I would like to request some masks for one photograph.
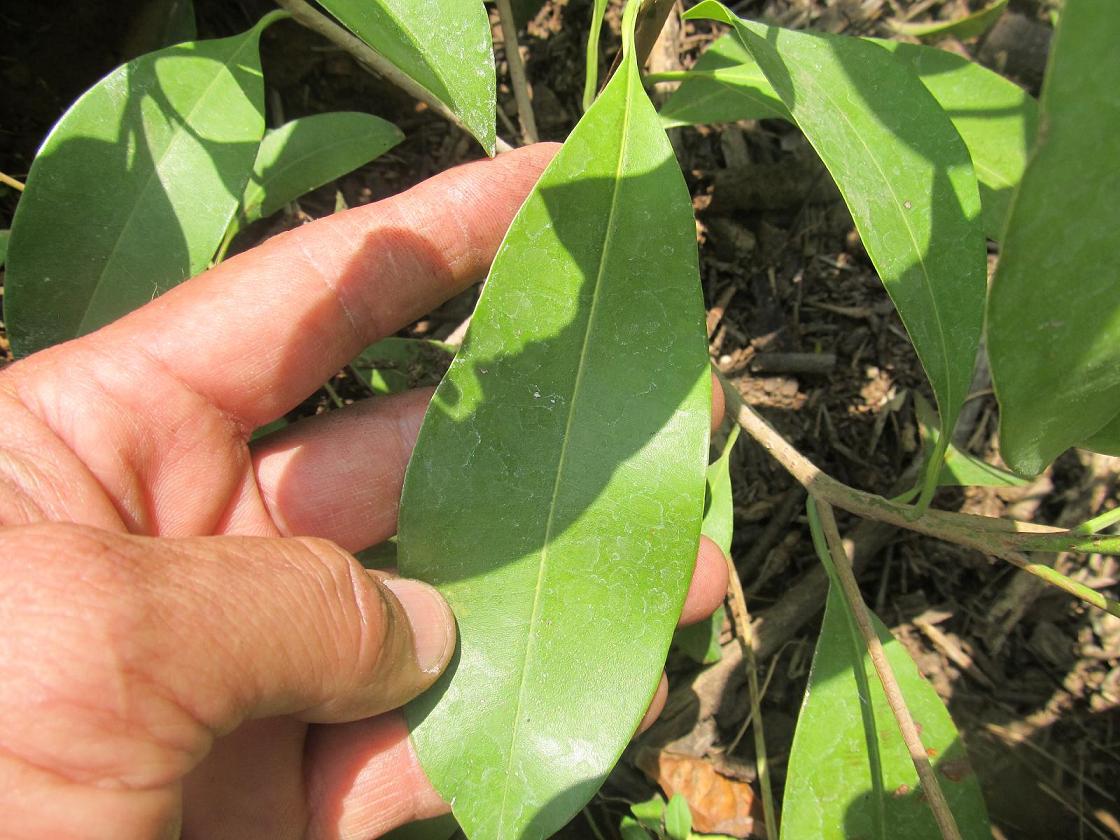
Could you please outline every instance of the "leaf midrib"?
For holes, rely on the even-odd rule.
[[[163,163],[187,132],[180,127],[176,131],[157,161],[155,161],[142,187],[137,193],[137,198],[128,214],[108,255],[92,292],[89,296],[77,326],[77,332],[81,333],[84,329],[97,293],[101,286],[109,269],[113,264],[126,234],[131,228],[142,198],[147,194]],[[222,65],[222,70],[218,71],[195,101],[183,119],[183,124],[189,124],[191,117],[200,109],[201,105],[209,96],[211,91],[223,74],[239,57],[248,44],[254,43],[259,32],[254,28]]]
[[[525,693],[527,667],[536,635],[533,628],[539,617],[542,592],[560,490],[566,462],[573,420],[586,365],[590,342],[604,278],[604,271],[612,243],[615,217],[621,190],[622,173],[627,157],[626,138],[630,130],[631,112],[630,79],[627,71],[627,88],[620,141],[619,158],[615,174],[611,203],[606,224],[598,269],[583,342],[577,364],[576,375],[562,442],[541,551],[533,605],[519,679],[518,695],[514,713],[514,720],[499,812],[497,836],[501,838],[507,814],[507,805],[514,758],[516,751]]]

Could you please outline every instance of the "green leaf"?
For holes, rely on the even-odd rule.
[[[657,833],[661,832],[665,814],[666,804],[660,794],[656,793],[646,801],[631,804],[631,812],[640,824]]]
[[[710,44],[694,65],[692,71],[661,107],[660,116],[666,127],[700,124],[736,122],[740,120],[775,118],[793,121],[788,110],[774,91],[761,69],[736,34],[732,32],[723,35]]]
[[[907,35],[913,38],[942,38],[950,36],[964,40],[971,38],[978,38],[994,26],[1007,8],[1007,0],[997,0],[980,10],[955,20],[936,20],[919,24],[904,20],[894,20],[889,22],[889,26],[901,35]]]
[[[1013,193],[1022,176],[1038,127],[1038,102],[1016,84],[960,55],[936,48],[893,41],[875,40],[916,73],[924,85],[946,112],[968,148],[979,185],[985,234],[993,240],[1001,241]]]
[[[1042,129],[1014,201],[988,305],[988,347],[993,382],[1001,411],[1000,442],[1002,456],[1011,468],[1024,475],[1036,475],[1068,447],[1090,439],[1116,418],[1120,405],[1120,291],[1115,258],[1120,249],[1120,107],[1120,63],[1115,59],[1120,30],[1120,4],[1098,0],[1067,0],[1052,46],[1041,98]]]
[[[353,33],[453,112],[490,155],[495,153],[496,131],[496,81],[490,22],[482,0],[319,0],[320,4]]]
[[[973,13],[954,20],[926,22],[890,21],[889,25],[895,32],[917,38],[952,36],[964,40],[978,37],[990,29],[1003,14],[1008,4],[1008,0],[994,0],[996,1]]]
[[[6,259],[10,234],[10,230],[5,229],[0,231],[0,268],[4,265]]]
[[[340,177],[365,164],[397,145],[403,138],[402,132],[393,124],[372,115],[354,112],[334,112],[299,118],[266,133],[260,145],[251,177],[246,186],[241,206],[241,225],[270,215],[304,194]]]
[[[709,466],[707,476],[707,506],[700,531],[718,545],[726,556],[730,556],[734,522],[732,488],[730,474],[730,456],[740,430],[738,426],[733,426],[720,457]],[[696,662],[703,664],[711,664],[720,660],[722,655],[719,641],[726,615],[725,608],[721,605],[709,619],[677,631],[674,640],[676,647]]]
[[[1113,420],[1089,438],[1077,444],[1082,448],[1092,451],[1114,456],[1120,456],[1120,413]]]
[[[399,524],[400,572],[438,585],[459,621],[460,645],[456,667],[407,709],[414,745],[427,774],[473,840],[549,836],[590,800],[634,733],[656,688],[694,566],[702,514],[710,405],[710,382],[691,199],[671,147],[644,92],[631,49],[635,4],[626,9],[628,57],[537,183],[506,235],[472,320],[466,341],[432,400],[406,475]]]
[[[950,442],[937,481],[939,486],[970,486],[1013,487],[1026,485],[1027,481],[1016,475],[986,462],[979,458],[964,452]],[[914,397],[916,413],[923,438],[931,450],[936,448],[941,436],[936,414],[926,399],[915,392]]]
[[[678,793],[671,798],[665,810],[665,828],[670,840],[689,840],[692,826],[692,817],[688,802],[683,795]]]
[[[619,830],[622,840],[650,840],[651,835],[638,821],[631,817],[624,817],[620,820]]]
[[[122,66],[81,96],[51,131],[35,159],[13,221],[5,295],[7,325],[15,354],[20,356],[91,331],[140,306],[207,266],[235,213],[264,129],[263,92],[258,44],[262,28],[287,13],[271,13],[245,34],[223,39],[188,43],[144,55]]]
[[[1012,193],[1024,170],[1029,149],[1037,130],[1038,112],[1037,102],[1018,86],[995,73],[956,54],[931,47],[868,38],[893,53],[897,59],[914,71],[949,117],[968,148],[979,184],[984,230],[988,237],[1000,241]],[[733,32],[717,38],[696,64],[697,76],[689,75],[660,111],[667,126],[724,122],[772,117],[791,119],[763,72]]]
[[[980,201],[969,153],[946,114],[918,79],[881,47],[859,39],[787,30],[738,19],[715,0],[707,0],[686,13],[688,18],[710,18],[731,23],[834,178],[850,210],[865,247],[901,317],[933,387],[946,433],[950,435],[969,387],[981,332],[986,278],[986,245],[979,223]],[[920,505],[927,501],[934,485],[928,481]]]
[[[436,385],[445,373],[455,353],[455,346],[436,341],[396,337],[389,337],[369,346],[350,364],[376,394],[382,395],[400,392],[418,387]]]
[[[940,833],[919,788],[917,774],[847,606],[836,584],[830,588],[825,614],[791,750],[783,807],[782,836],[835,840],[859,837],[880,840],[940,840]],[[924,746],[930,751],[938,778],[964,839],[991,838],[983,797],[954,724],[932,686],[922,677],[910,656],[874,615],[873,621],[911,713],[919,727]]]

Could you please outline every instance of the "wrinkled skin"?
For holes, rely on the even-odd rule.
[[[556,147],[541,145],[447,172],[398,197],[317,221],[238,256],[92,335],[36,354],[0,372],[0,810],[5,838],[42,838],[370,838],[405,822],[447,811],[416,763],[398,707],[431,684],[448,662],[455,645],[454,621],[441,597],[425,585],[363,570],[349,553],[393,535],[403,475],[430,392],[413,392],[363,403],[302,422],[250,444],[250,432],[289,411],[366,345],[412,321],[483,276],[508,224]],[[727,583],[724,561],[715,545],[704,541],[682,620],[695,622],[715,609]],[[664,682],[646,720],[664,703]]]

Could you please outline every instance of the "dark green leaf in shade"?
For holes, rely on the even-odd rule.
[[[376,395],[397,393],[414,388],[437,385],[446,371],[455,353],[455,347],[439,341],[397,337],[389,337],[369,346],[352,362],[351,366]]]
[[[892,21],[888,24],[896,33],[918,38],[938,38],[950,36],[963,40],[979,37],[992,27],[1005,11],[1009,0],[996,0],[987,6],[975,12],[953,20],[924,22]]]
[[[678,793],[673,796],[666,806],[664,820],[666,833],[671,840],[689,840],[691,835],[692,817],[688,802],[684,796]]]
[[[10,234],[10,230],[4,229],[6,230],[0,230],[0,268],[4,265],[6,259]]]
[[[1021,176],[1037,129],[1038,103],[1017,85],[960,55],[932,47],[869,38],[893,53],[896,58],[912,69],[948,115],[969,150],[979,185],[984,229],[989,238],[1000,240],[1011,196]],[[733,32],[717,38],[694,66],[699,76],[689,76],[662,106],[661,115],[667,126],[724,122],[771,117],[791,118],[757,64]]]
[[[939,486],[969,486],[1012,487],[1025,485],[1027,481],[1021,477],[982,460],[961,450],[950,441],[947,449],[938,480]],[[933,408],[924,397],[915,392],[914,397],[916,413],[924,443],[931,449],[935,449],[940,438],[937,416]]]
[[[458,827],[453,817],[447,815],[445,816],[414,822],[393,830],[383,836],[382,840],[449,840],[455,832]]]
[[[399,524],[400,573],[438,585],[459,621],[460,646],[450,672],[406,709],[415,747],[426,772],[472,840],[547,838],[589,801],[626,747],[654,694],[694,566],[703,508],[710,402],[710,382],[692,207],[687,187],[632,58],[633,22],[638,3],[630,3],[623,21],[628,56],[529,195],[500,248],[464,344],[432,400],[406,475]]]
[[[858,837],[879,840],[940,840],[941,834],[919,788],[917,774],[844,599],[835,583],[831,588],[791,751],[783,807],[782,836],[823,840],[846,840]],[[906,651],[874,615],[873,622],[932,761],[963,838],[967,840],[988,840],[991,836],[983,796],[953,722],[932,686],[925,680]]]
[[[489,154],[494,155],[496,138],[496,81],[491,31],[488,14],[482,0],[319,0],[320,4],[353,33],[454,113]]]
[[[651,840],[651,834],[635,819],[631,817],[625,816],[620,820],[619,831],[622,840]]]
[[[740,431],[738,426],[733,426],[720,457],[709,466],[707,476],[707,504],[700,532],[714,541],[726,555],[730,557],[734,520],[732,489],[730,474],[730,456]],[[709,619],[678,630],[674,639],[676,647],[696,662],[703,664],[711,664],[721,659],[720,637],[726,618],[725,608],[721,605]]]
[[[245,224],[270,215],[304,194],[344,175],[376,158],[399,143],[404,136],[396,126],[375,116],[353,112],[334,112],[299,118],[266,133],[261,142],[251,177],[246,186],[241,206],[240,221]]]
[[[986,276],[986,247],[981,226],[978,188],[967,148],[943,110],[919,80],[884,48],[860,39],[788,30],[738,19],[718,2],[707,0],[687,12],[688,18],[711,18],[731,24],[831,173],[845,199],[865,247],[901,317],[934,390],[945,431],[951,434],[970,383],[982,327]],[[931,470],[919,505],[927,503],[937,476]]]
[[[190,276],[206,268],[235,213],[263,133],[263,91],[258,44],[262,28],[287,13],[271,13],[245,34],[223,39],[188,43],[144,55],[120,67],[81,96],[51,131],[35,159],[13,221],[5,295],[5,313],[14,351],[20,356],[91,331],[140,306]]]
[[[1115,456],[1120,456],[1120,413],[1113,420],[1089,438],[1080,442],[1077,446],[1099,453]]]
[[[1112,0],[1067,0],[1052,46],[1041,97],[1042,129],[1012,206],[1001,256],[988,301],[988,347],[993,383],[1001,409],[1000,452],[1010,468],[1024,475],[1036,475],[1068,447],[1090,440],[1117,417],[1120,406],[1120,277],[1115,266],[1120,247],[1120,69],[1116,51],[1120,38],[1120,5]]]

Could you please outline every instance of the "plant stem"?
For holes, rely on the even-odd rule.
[[[728,593],[736,636],[743,653],[743,661],[747,676],[753,737],[755,747],[757,772],[763,800],[764,819],[767,838],[779,838],[766,748],[763,721],[760,708],[760,694],[757,675],[757,665],[752,624],[740,578],[731,557],[725,556],[729,578]]]
[[[912,717],[878,635],[872,625],[869,612],[861,594],[830,505],[818,500],[810,500],[809,505],[816,510],[840,588],[848,603],[886,697],[916,770],[925,796],[944,840],[961,840],[960,833]]]
[[[516,24],[511,6],[510,0],[497,0],[497,6],[501,27],[506,57],[510,72],[511,82],[517,106],[523,141],[527,144],[537,143],[539,139],[525,68],[521,58],[517,37]]]
[[[465,132],[471,133],[454,113],[422,86],[414,81],[363,41],[332,21],[303,0],[275,0],[278,4],[289,12],[294,20],[332,42],[353,56],[358,61],[417,99],[424,102],[437,113]]]
[[[595,98],[598,81],[598,64],[600,35],[602,22],[606,7],[606,0],[594,0],[585,57],[585,82],[582,106],[585,112],[589,109]]]
[[[892,502],[880,496],[851,488],[824,473],[780,435],[756,412],[743,402],[736,389],[725,378],[720,377],[729,411],[743,429],[766,449],[814,498],[857,515],[955,543],[1001,558],[1062,589],[1089,604],[1120,617],[1120,603],[1042,564],[1027,562],[1020,553],[1024,551],[1055,552],[1077,550],[1109,554],[1120,554],[1120,537],[1079,534],[1063,529],[977,515],[930,510],[915,519],[914,508]]]
[[[5,173],[0,172],[0,183],[10,187],[20,192],[24,192],[25,186],[23,183]]]
[[[1087,535],[1095,534],[1119,522],[1120,522],[1120,504],[1118,506],[1095,517],[1085,522],[1073,529],[1073,533]]]
[[[644,0],[642,7],[638,14],[635,39],[635,59],[639,68],[643,66],[677,0]],[[616,56],[600,87],[600,91],[615,73],[620,65],[623,57],[622,50]]]

